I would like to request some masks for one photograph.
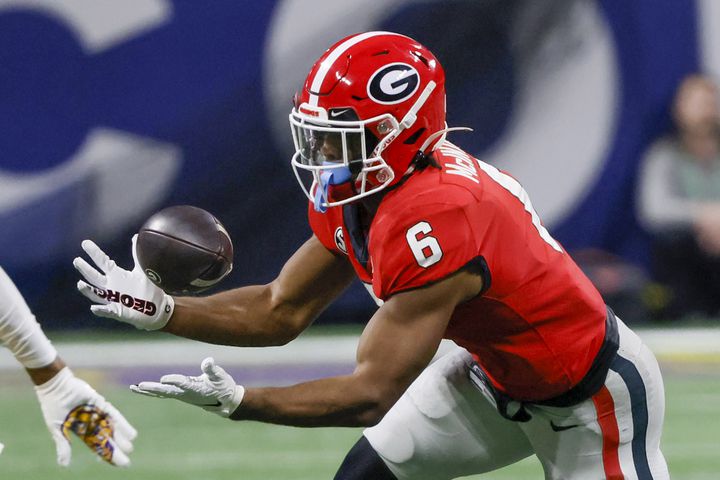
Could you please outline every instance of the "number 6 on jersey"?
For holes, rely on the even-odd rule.
[[[411,250],[420,267],[427,268],[437,263],[442,259],[443,253],[436,238],[426,234],[432,232],[432,228],[428,222],[422,221],[409,228],[406,233],[406,239]]]

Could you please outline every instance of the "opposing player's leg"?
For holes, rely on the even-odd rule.
[[[604,385],[592,398],[572,407],[562,408],[535,406],[530,407],[533,419],[521,427],[527,434],[545,470],[547,479],[614,479],[663,480],[669,478],[667,466],[659,447],[665,408],[663,382],[656,359],[635,333],[619,321],[618,325],[620,346],[611,366]]]
[[[365,430],[364,435],[374,450],[398,479],[425,479],[442,480],[490,471],[515,462],[532,454],[532,448],[524,434],[517,424],[501,417],[493,406],[469,381],[467,370],[473,359],[466,350],[458,348],[440,358],[424,371],[378,425]],[[346,478],[376,478],[370,476]]]

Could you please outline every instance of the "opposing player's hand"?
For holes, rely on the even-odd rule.
[[[161,289],[152,283],[143,272],[137,259],[136,250],[137,235],[133,235],[132,242],[134,269],[130,271],[121,268],[91,240],[84,240],[80,245],[97,267],[92,267],[84,258],[76,257],[72,263],[85,280],[78,280],[77,289],[96,304],[91,307],[91,312],[98,316],[110,318],[128,323],[140,329],[151,330],[159,329],[166,325],[172,314],[174,307],[174,300]]]
[[[84,381],[78,378],[66,367],[46,383],[35,387],[45,422],[56,445],[57,461],[60,466],[69,466],[71,457],[70,432],[74,433],[98,456],[111,464],[119,466],[128,466],[130,462],[128,455],[133,449],[132,442],[137,435],[136,431],[118,410]]]
[[[137,385],[131,385],[130,388],[133,392],[157,398],[173,398],[200,407],[223,417],[227,417],[239,407],[244,395],[244,387],[237,385],[232,377],[222,368],[214,363],[214,358],[205,358],[201,364],[202,376],[187,376],[179,374],[164,375],[159,382],[142,382]]]

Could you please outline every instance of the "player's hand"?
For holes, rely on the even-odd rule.
[[[132,237],[132,247],[134,266],[132,272],[121,268],[91,240],[84,240],[80,245],[97,267],[93,267],[81,257],[74,258],[73,264],[85,280],[78,280],[77,289],[96,304],[91,306],[91,312],[98,316],[110,318],[128,323],[140,329],[155,330],[164,327],[171,317],[174,307],[174,299],[151,282],[142,270],[137,259],[136,248],[137,234]]]
[[[71,458],[70,432],[74,433],[99,457],[114,465],[127,467],[130,463],[128,455],[133,449],[132,442],[137,435],[136,431],[118,410],[84,381],[74,376],[70,369],[65,367],[49,381],[35,388],[45,422],[56,445],[57,463],[62,466],[69,466]]]
[[[244,387],[237,385],[231,376],[222,368],[214,363],[214,358],[205,358],[201,364],[202,376],[187,376],[179,374],[164,375],[159,382],[141,382],[137,385],[131,385],[130,388],[133,392],[157,398],[173,398],[200,407],[223,417],[227,417],[236,410],[242,401],[244,394]]]

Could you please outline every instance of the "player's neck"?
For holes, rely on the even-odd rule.
[[[381,191],[377,193],[364,198],[360,201],[358,205],[363,227],[369,227],[387,191]]]

